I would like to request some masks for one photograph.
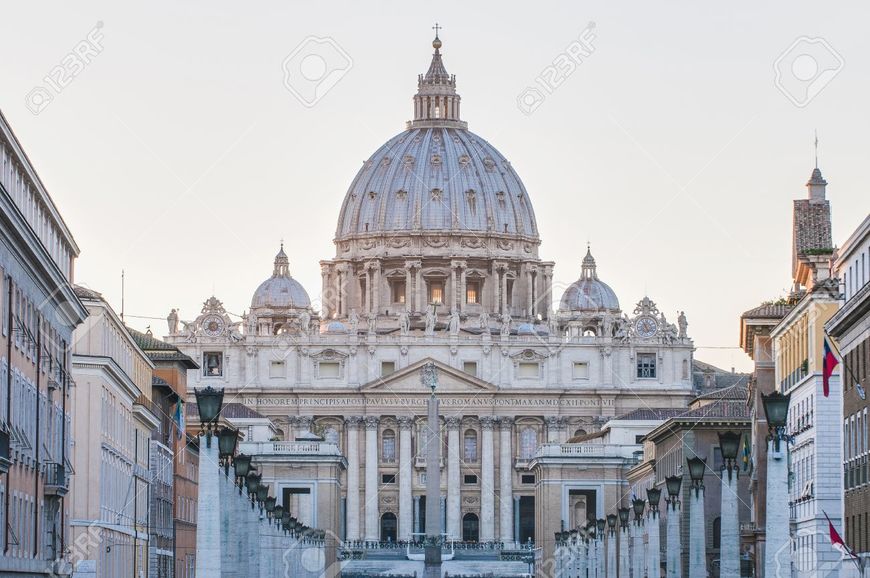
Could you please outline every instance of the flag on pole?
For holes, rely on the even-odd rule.
[[[858,557],[850,550],[841,537],[832,523],[826,512],[823,512],[829,524],[829,536],[833,547],[841,552],[844,555],[854,560]]]
[[[183,401],[180,397],[176,405],[175,411],[174,420],[177,426],[177,435],[178,439],[184,439],[185,434],[184,413]]]
[[[839,363],[839,361],[833,351],[828,341],[827,336],[824,336],[823,343],[824,350],[822,363],[823,369],[822,373],[823,381],[823,393],[825,397],[828,397],[830,392],[829,381],[834,369]]]
[[[743,436],[744,445],[743,450],[742,458],[743,464],[743,470],[747,471],[749,467],[750,461],[751,450],[749,442],[749,436]]]

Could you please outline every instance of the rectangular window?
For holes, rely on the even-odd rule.
[[[540,363],[534,362],[522,362],[518,364],[518,378],[540,378]]]
[[[636,435],[635,438],[635,444],[642,444],[643,442],[644,435]],[[717,471],[719,470],[715,470],[713,471]]]
[[[584,362],[574,362],[573,367],[573,379],[589,379],[589,370],[588,363]]]
[[[382,361],[381,364],[381,376],[384,377],[389,375],[395,372],[395,362],[391,361]]]
[[[428,283],[428,302],[435,304],[442,304],[444,295],[444,285],[443,281],[437,280],[430,280]]]
[[[337,362],[333,362],[321,361],[318,365],[318,378],[340,378],[340,364]]]
[[[383,474],[382,477],[382,484],[395,484],[396,482],[396,475],[394,474]]]
[[[222,352],[203,352],[203,375],[207,377],[217,377],[223,375]]]
[[[402,304],[406,303],[406,285],[405,280],[392,280],[390,284],[391,288],[391,295],[392,303],[398,304]]]
[[[480,281],[466,281],[466,304],[480,304]]]
[[[477,361],[463,361],[463,371],[468,374],[477,377]]]
[[[640,379],[652,379],[656,378],[656,355],[652,353],[637,353],[637,377]]]
[[[271,361],[270,364],[269,374],[270,378],[280,378],[285,377],[285,363],[282,361]]]
[[[463,483],[467,485],[470,485],[477,484],[479,478],[475,475],[467,474],[464,477]]]
[[[521,477],[521,483],[524,484],[534,484],[535,482],[535,477],[532,473],[532,475],[528,474],[523,474]]]

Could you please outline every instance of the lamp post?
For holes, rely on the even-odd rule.
[[[239,488],[239,494],[242,495],[242,487],[244,483],[244,480],[251,468],[251,456],[240,453],[233,458],[233,465],[236,482]]]
[[[596,547],[596,561],[597,573],[600,578],[604,578],[606,569],[605,547],[606,531],[607,524],[606,519],[601,518],[596,521],[596,536],[597,540]]]
[[[617,578],[616,540],[616,536],[617,514],[608,514],[606,518],[607,524],[607,553],[606,574],[607,578]]]
[[[630,563],[629,540],[629,524],[630,512],[629,508],[617,508],[618,516],[620,524],[619,545],[619,578],[630,577]]]
[[[222,543],[221,526],[222,498],[220,473],[218,469],[209,466],[210,463],[222,462],[225,467],[225,473],[228,473],[228,461],[235,450],[235,441],[227,432],[222,444],[219,440],[219,449],[229,450],[223,454],[212,447],[211,438],[216,429],[223,403],[223,390],[209,387],[194,390],[200,422],[200,437],[205,437],[205,444],[200,443],[200,461],[202,465],[198,471],[198,488],[196,554],[197,559],[196,578],[204,578],[222,575]]]
[[[426,518],[424,558],[424,578],[441,578],[442,547],[441,542],[440,492],[440,468],[439,464],[441,443],[439,421],[439,401],[436,395],[436,389],[438,385],[437,369],[434,363],[430,362],[421,367],[421,383],[432,391],[428,399],[427,406],[428,411],[426,432],[427,446],[427,455],[426,472],[427,476],[426,491]],[[503,500],[512,498],[503,496]]]
[[[636,576],[641,577],[644,575],[645,561],[643,539],[643,517],[646,503],[644,499],[634,498],[632,501],[632,508],[634,516],[632,547],[633,547],[632,566]]]
[[[239,436],[238,430],[230,427],[224,427],[217,430],[219,454],[219,463],[224,466],[225,475],[228,476],[229,472],[229,468],[233,460],[237,447]]]
[[[775,391],[769,395],[761,394],[762,402],[766,417],[769,433],[767,440],[767,470],[765,548],[764,560],[765,576],[775,576],[777,571],[791,567],[789,539],[788,475],[787,445],[785,452],[781,451],[781,442],[789,439],[786,430],[790,396]],[[778,560],[778,555],[783,557]]]
[[[220,412],[222,408],[224,391],[209,386],[204,388],[194,389],[195,396],[199,414],[201,431],[205,434],[206,438],[207,447],[211,447],[211,434],[215,430]]]
[[[681,509],[680,496],[682,480],[682,476],[670,476],[665,479],[668,494],[667,530],[666,574],[667,578],[682,578],[681,544]]]
[[[647,576],[651,578],[660,578],[661,572],[660,537],[660,530],[659,507],[661,495],[661,489],[655,487],[647,489],[647,500],[649,504],[649,526],[647,530],[648,541],[647,556]]]
[[[720,450],[723,458],[721,481],[720,571],[720,578],[740,578],[739,537],[739,526],[737,492],[737,485],[739,474],[739,468],[737,464],[737,457],[742,437],[740,433],[729,431],[718,433]]]
[[[706,577],[707,573],[705,537],[704,487],[703,480],[706,468],[706,458],[702,459],[696,456],[686,459],[692,484],[690,492],[689,552],[689,576],[694,578],[695,576]]]
[[[591,516],[591,518],[588,522],[586,528],[586,535],[587,557],[586,555],[588,578],[594,578],[597,576],[598,568],[598,561],[596,555],[596,522],[594,516]]]

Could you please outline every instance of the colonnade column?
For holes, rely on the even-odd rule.
[[[720,533],[721,537],[720,552],[720,578],[740,578],[740,557],[739,546],[740,538],[737,495],[738,467],[734,465],[726,465],[723,469],[721,477],[721,522]]]
[[[682,578],[681,545],[681,505],[679,499],[676,498],[668,500],[667,511],[667,521],[666,530],[667,534],[666,551],[666,574],[667,578]]]
[[[424,284],[422,274],[422,267],[420,261],[415,264],[416,268],[415,283],[415,311],[423,311],[426,306],[426,302],[424,292]]]
[[[376,262],[373,264],[372,277],[372,300],[373,300],[371,312],[375,315],[379,315],[379,310],[381,303],[380,297],[381,279],[381,267],[380,262]]]
[[[411,462],[413,458],[411,444],[411,430],[413,423],[413,418],[408,416],[401,416],[397,418],[399,433],[399,515],[398,540],[403,541],[408,541],[412,539],[414,515],[412,496],[412,469]]]
[[[404,294],[405,303],[404,303],[406,311],[410,312],[414,311],[413,306],[412,287],[413,289],[412,280],[413,282],[412,269],[409,262],[405,262],[405,296]]]
[[[351,541],[360,540],[360,504],[359,471],[360,471],[358,431],[362,418],[358,416],[351,416],[346,419],[347,435],[347,446],[345,450],[345,456],[348,462],[347,473],[346,526],[346,540]]]
[[[368,416],[364,418],[366,432],[365,441],[365,502],[364,506],[365,514],[365,542],[379,542],[378,475],[378,461],[379,457],[378,446],[378,428],[379,418],[375,416]]]
[[[706,530],[705,525],[704,498],[705,490],[702,483],[697,486],[690,488],[689,539],[689,576],[707,576],[705,534]],[[774,576],[775,572],[769,575]]]
[[[463,261],[460,266],[460,286],[458,300],[459,298],[459,305],[458,309],[463,312],[466,299],[467,287],[467,264]]]
[[[460,416],[450,416],[445,419],[448,435],[447,465],[448,469],[447,486],[447,525],[446,530],[448,538],[461,539],[460,519],[461,515],[460,490],[460,467],[459,440]]]
[[[619,578],[630,578],[630,546],[629,523],[621,524],[619,532],[619,542],[618,546],[619,550]]]
[[[514,542],[513,524],[514,523],[512,481],[513,481],[512,436],[513,419],[509,417],[503,417],[499,419],[500,429],[500,493],[499,498],[500,514],[499,518],[500,526],[500,539],[507,547]]]
[[[494,457],[493,430],[497,420],[491,416],[482,416],[480,420],[482,434],[481,463],[481,505],[480,528],[480,541],[485,543],[495,541],[494,482]]]

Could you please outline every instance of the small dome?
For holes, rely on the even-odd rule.
[[[591,249],[587,248],[587,253],[583,260],[581,278],[574,282],[563,294],[560,305],[560,309],[574,311],[603,310],[619,310],[619,303],[615,292],[605,283],[598,278],[595,260],[591,253]]]
[[[289,275],[289,260],[283,249],[283,242],[280,250],[275,258],[273,276],[261,283],[255,292],[251,304],[252,309],[259,308],[282,309],[290,308],[297,309],[305,309],[310,308],[311,304],[309,296],[303,286]]]

